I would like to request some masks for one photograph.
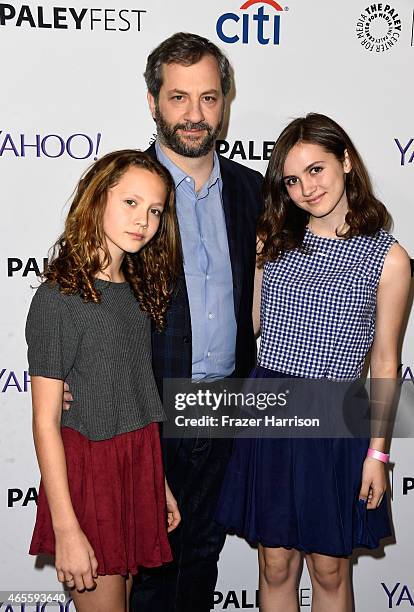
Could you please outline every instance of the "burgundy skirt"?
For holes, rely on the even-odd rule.
[[[65,452],[70,493],[73,507],[81,528],[90,542],[98,562],[98,575],[119,574],[137,574],[139,566],[156,567],[172,560],[167,531],[165,487],[158,424],[152,423],[146,427],[102,441],[91,441],[73,429],[63,427],[61,431]],[[55,539],[45,490],[41,482],[39,492],[36,522],[29,553],[35,555],[43,553],[55,555]]]

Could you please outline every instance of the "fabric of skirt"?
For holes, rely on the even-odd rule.
[[[152,423],[143,428],[101,441],[91,441],[73,429],[62,428],[61,433],[65,451],[70,494],[73,507],[81,528],[91,544],[98,562],[98,575],[117,574],[121,575],[136,574],[140,566],[156,567],[172,560],[171,550],[168,542],[164,474],[161,454],[158,423]],[[36,521],[29,553],[35,555],[43,553],[55,555],[55,539],[45,490],[41,482],[39,491]]]
[[[359,500],[363,464],[369,444],[369,439],[355,438],[320,439],[292,438],[238,438],[235,442],[233,451],[224,480],[215,519],[230,532],[239,535],[252,544],[261,544],[266,547],[294,548],[306,553],[316,553],[334,556],[349,556],[356,547],[373,549],[378,547],[381,539],[392,535],[386,497],[377,509],[367,511],[366,502]],[[256,366],[250,378],[289,377],[285,374]]]

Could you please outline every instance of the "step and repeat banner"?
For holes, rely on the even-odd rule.
[[[272,0],[211,0],[207,2],[151,0],[73,0],[67,3],[39,0],[23,4],[19,2],[0,3],[0,191],[1,195],[0,292],[0,591],[57,590],[54,567],[46,560],[28,556],[27,551],[33,527],[39,478],[31,434],[30,379],[28,375],[24,327],[28,307],[48,250],[61,231],[72,192],[80,175],[96,158],[112,150],[129,147],[145,149],[154,139],[154,124],[148,110],[143,76],[147,55],[158,43],[176,31],[191,31],[209,38],[225,51],[234,67],[235,87],[229,101],[228,123],[218,145],[222,155],[264,172],[278,133],[293,118],[314,110],[330,115],[347,130],[368,165],[378,197],[387,204],[394,220],[393,234],[414,257],[413,225],[414,131],[413,107],[414,41],[414,3],[410,0],[391,0],[390,4],[355,0],[348,2],[317,0],[288,0],[280,5]],[[393,440],[390,471],[391,503],[396,538],[374,553],[355,554],[353,576],[357,611],[408,610],[414,608],[413,534],[414,498],[414,446],[411,438]],[[257,552],[240,539],[228,537],[220,563],[214,611],[257,610]],[[407,318],[401,361],[402,393],[409,416],[414,388],[414,323]],[[301,610],[310,609],[311,585],[305,570],[300,586]],[[17,604],[0,606],[0,611],[35,610]]]

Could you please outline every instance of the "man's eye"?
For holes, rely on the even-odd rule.
[[[177,95],[173,97],[173,99],[179,101],[183,100],[183,96],[181,95]]]
[[[204,99],[204,101],[209,103],[211,102],[215,102],[216,100],[217,99],[213,96],[205,96]]]
[[[135,206],[136,204],[136,202],[134,200],[130,199],[126,199],[125,202],[128,206]]]

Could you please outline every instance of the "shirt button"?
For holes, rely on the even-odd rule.
[[[207,273],[206,278],[208,281],[210,278],[210,277]]]
[[[210,357],[211,356],[211,352],[209,350],[207,353],[207,357]]]
[[[209,313],[208,315],[208,319],[210,319],[210,320],[215,318],[215,317],[214,313]]]
[[[189,344],[189,337],[187,336],[183,336],[183,342],[187,344],[188,342]]]
[[[185,181],[186,179],[186,182],[191,182],[191,178],[190,177],[186,177]]]

